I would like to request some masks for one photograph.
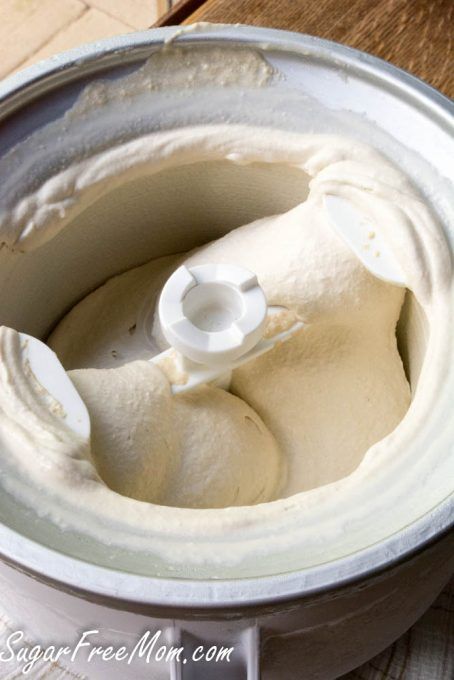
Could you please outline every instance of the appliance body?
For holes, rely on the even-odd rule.
[[[63,656],[58,666],[88,678],[138,680],[152,678],[156,680],[245,680],[293,680],[297,678],[312,680],[328,680],[336,678],[362,664],[384,649],[417,621],[447,583],[454,569],[454,532],[450,531],[441,538],[405,560],[374,575],[310,595],[249,606],[232,602],[230,606],[180,607],[161,606],[151,603],[99,597],[90,592],[63,590],[61,583],[44,582],[40,576],[21,573],[16,566],[0,564],[0,592],[3,612],[7,615],[11,635],[21,630],[30,645],[67,646],[75,653],[74,660]],[[127,654],[124,660],[104,660],[97,654],[90,656],[95,646],[105,649],[111,646],[116,650],[126,646]],[[183,651],[178,659],[171,656],[181,647]],[[16,652],[20,645],[11,643]]]

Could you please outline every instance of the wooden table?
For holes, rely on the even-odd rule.
[[[159,26],[192,23],[199,21],[226,23],[239,23],[298,31],[345,44],[383,58],[423,79],[447,95],[454,98],[454,0],[181,0],[155,25]]]

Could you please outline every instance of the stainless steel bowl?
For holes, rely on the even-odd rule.
[[[142,566],[135,571],[130,557],[79,542],[75,547],[51,527],[37,527],[27,514],[2,495],[0,541],[4,593],[16,592],[15,598],[8,597],[10,617],[20,621],[20,605],[32,596],[34,603],[32,620],[27,623],[31,635],[50,640],[57,629],[69,639],[77,628],[95,620],[108,638],[131,639],[145,627],[165,628],[191,646],[198,640],[235,641],[237,655],[226,676],[225,666],[217,670],[221,677],[242,677],[246,665],[249,680],[258,676],[260,664],[263,678],[295,678],[295,669],[303,665],[307,678],[333,678],[358,665],[390,643],[417,619],[449,578],[454,567],[454,499],[452,495],[410,525],[363,550],[326,564],[277,570],[269,575],[241,574],[220,580],[152,575]],[[410,156],[420,158],[442,177],[452,177],[454,150],[453,104],[423,82],[381,60],[343,46],[307,36],[280,31],[234,26],[195,27],[177,37],[178,45],[233,45],[253,47],[283,73],[291,87],[330,110],[341,128],[345,117],[357,116],[359,136],[367,134],[361,127],[361,115],[374,124],[387,154],[399,163],[404,146]],[[57,123],[87,84],[97,78],[116,79],[139,66],[178,29],[168,28],[122,36],[70,51],[14,75],[0,84],[0,155],[48,123]],[[0,298],[0,323],[23,327],[31,311],[20,295],[15,301]],[[189,667],[157,665],[153,677],[190,676]],[[282,121],[283,125],[292,125],[299,115],[297,104]],[[441,412],[436,427],[450,428],[450,446],[454,440],[454,431]],[[117,261],[118,271],[136,263],[134,255]],[[91,279],[74,292],[76,298],[97,282]],[[112,676],[112,668],[99,667],[96,678]],[[454,226],[444,223],[446,234],[452,248]],[[207,666],[199,677],[215,678],[215,671]],[[42,326],[19,329],[38,333],[47,330],[44,320]],[[145,677],[147,671],[136,666],[132,677]],[[449,399],[439,405],[444,414],[450,413]],[[259,124],[267,124],[267,112],[261,111]],[[72,614],[64,622],[58,618],[63,610]],[[60,274],[56,271],[49,278],[54,286]],[[418,185],[420,178],[416,168],[413,179]],[[122,666],[116,672],[127,678]],[[103,278],[116,272],[103,272]]]

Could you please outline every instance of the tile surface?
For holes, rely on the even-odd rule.
[[[59,52],[67,50],[79,45],[115,35],[149,28],[168,8],[169,0],[0,0],[0,79],[14,72]]]
[[[40,49],[21,65],[21,68],[46,58],[52,55],[78,46],[84,43],[92,42],[100,39],[124,33],[130,32],[134,30],[131,26],[105,14],[96,9],[87,9],[78,19],[71,23],[58,33]]]
[[[86,6],[82,0],[52,0],[0,0],[0,42],[1,46],[0,71],[0,78],[5,76],[34,54],[63,29],[79,18],[86,10]]]
[[[85,0],[90,6],[100,9],[105,13],[129,25],[135,29],[141,29],[150,27],[157,19],[160,13],[166,10],[167,6],[167,2],[160,0]]]

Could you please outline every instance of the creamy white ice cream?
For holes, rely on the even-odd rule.
[[[420,420],[433,388],[433,373],[423,368],[417,395],[407,416],[411,394],[397,346],[395,332],[405,291],[372,277],[330,226],[323,208],[323,195],[330,193],[348,197],[384,232],[434,330],[427,353],[433,360],[437,345],[437,324],[451,284],[451,269],[444,242],[426,206],[403,175],[372,149],[348,138],[296,134],[228,125],[191,128],[156,133],[110,150],[63,171],[33,201],[47,200],[48,224],[45,219],[22,236],[23,247],[47,229],[55,234],[54,209],[72,186],[66,216],[137,174],[200,161],[225,159],[233,163],[275,162],[299,168],[311,181],[307,200],[288,212],[248,224],[192,252],[150,262],[111,279],[75,306],[57,326],[49,341],[89,407],[92,424],[91,442],[78,441],[57,413],[48,413],[41,394],[24,369],[16,333],[3,327],[0,332],[0,427],[5,468],[48,499],[46,509],[53,520],[109,543],[148,551],[156,556],[188,564],[237,563],[297,546],[319,558],[327,544],[334,555],[349,543],[349,528],[363,521],[365,535],[370,517],[376,517],[380,491],[386,488],[391,511],[393,493],[407,493],[425,473],[427,461],[405,462],[405,443]],[[234,372],[230,393],[209,385],[186,395],[172,396],[164,373],[146,360],[165,347],[154,310],[158,293],[168,275],[183,262],[192,265],[211,262],[237,263],[255,272],[270,304],[284,305],[306,325],[294,338]],[[398,464],[407,471],[397,491],[393,485]],[[27,493],[27,502],[36,507],[36,493]]]
[[[409,407],[410,392],[396,344],[395,330],[405,291],[374,278],[334,232],[317,200],[308,202],[280,216],[267,218],[241,228],[189,256],[173,259],[173,266],[218,262],[238,264],[256,272],[270,303],[284,305],[306,325],[294,338],[278,346],[270,353],[235,371],[230,389],[238,399],[213,386],[196,390],[193,394],[171,397],[168,390],[150,403],[148,392],[159,393],[155,366],[131,361],[153,353],[144,332],[143,309],[153,301],[162,276],[157,274],[170,269],[168,257],[114,278],[77,305],[52,334],[50,345],[70,371],[70,375],[88,405],[93,425],[92,452],[104,481],[138,499],[192,507],[218,507],[249,504],[271,500],[277,491],[282,497],[339,479],[355,469],[369,447],[396,427]],[[165,349],[156,313],[151,341],[160,349]],[[147,496],[133,486],[135,477],[140,488],[147,476],[156,481]],[[167,466],[174,469],[160,484],[158,480]],[[163,438],[168,444],[165,456],[156,453],[164,449]],[[142,467],[145,450],[149,468]],[[135,456],[135,444],[144,454]],[[123,480],[111,484],[112,475]]]

